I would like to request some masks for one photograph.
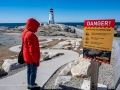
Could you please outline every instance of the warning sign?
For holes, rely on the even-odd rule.
[[[84,37],[83,48],[84,46],[83,54],[84,58],[89,58],[89,59],[97,61],[106,63],[110,63],[111,53],[112,47],[112,43],[114,34],[114,30],[115,20],[85,20],[84,25]]]

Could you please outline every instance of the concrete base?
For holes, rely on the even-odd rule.
[[[82,86],[81,84],[81,89],[84,90],[90,90],[90,81],[86,80],[84,80]],[[99,84],[98,82],[98,89],[96,90],[107,90],[107,86],[102,84]]]

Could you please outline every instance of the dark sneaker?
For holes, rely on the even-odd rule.
[[[26,87],[29,89],[36,87],[39,87],[37,83],[36,82],[34,86],[35,87],[31,86]]]
[[[29,90],[41,90],[41,87],[39,86],[35,87],[34,87]]]

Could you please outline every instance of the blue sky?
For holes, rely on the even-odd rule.
[[[36,19],[40,22],[48,22],[49,9],[52,7],[54,10],[55,22],[84,22],[84,20],[97,19],[114,19],[118,22],[120,22],[120,0],[0,0],[0,23],[12,23],[21,22],[25,23],[28,18],[32,17]]]

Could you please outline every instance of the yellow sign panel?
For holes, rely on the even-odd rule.
[[[97,61],[107,63],[109,64],[110,62],[112,47],[112,43],[114,34],[114,30],[115,20],[85,20],[84,25],[84,35],[83,48],[84,46],[83,52],[83,56],[84,58],[88,58],[88,59]]]
[[[84,40],[83,44],[84,46],[82,47],[87,48],[89,48],[103,50],[111,51],[112,49],[111,45],[112,43],[114,33],[114,29],[112,28],[99,28],[95,27],[97,28],[84,28]]]

